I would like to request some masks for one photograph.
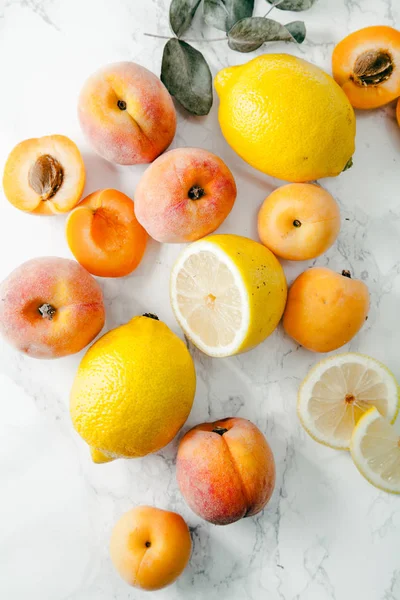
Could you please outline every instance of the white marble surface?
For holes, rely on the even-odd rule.
[[[8,600],[138,600],[154,596],[129,588],[113,571],[107,550],[112,525],[123,512],[139,502],[180,511],[192,528],[194,549],[190,565],[176,585],[156,593],[159,600],[249,600],[400,600],[400,499],[375,490],[360,477],[348,455],[316,445],[301,429],[295,411],[297,385],[318,357],[295,346],[280,330],[252,353],[231,359],[212,360],[194,351],[198,376],[197,398],[187,426],[215,418],[237,415],[253,419],[268,437],[277,461],[277,486],[271,502],[263,514],[221,529],[198,519],[184,503],[174,478],[175,442],[158,454],[141,460],[119,461],[103,466],[92,465],[86,446],[72,429],[68,411],[69,390],[80,355],[52,362],[29,360],[0,342],[1,415],[0,420],[0,599]],[[6,0],[0,3],[0,48],[2,79],[0,102],[0,165],[16,142],[29,137],[62,132],[76,141],[84,154],[88,174],[86,193],[107,185],[133,195],[144,167],[116,167],[96,157],[85,143],[76,118],[77,95],[85,77],[102,64],[118,60],[134,60],[159,73],[163,41],[143,36],[144,31],[168,35],[167,0]],[[395,122],[393,105],[357,116],[357,147],[353,168],[336,179],[322,182],[340,202],[344,222],[337,245],[316,263],[337,269],[348,268],[370,286],[372,306],[368,323],[349,347],[380,358],[400,377],[399,349],[400,243],[400,131]],[[301,17],[307,22],[308,39],[301,47],[274,44],[262,51],[286,51],[302,56],[329,70],[332,46],[348,32],[370,24],[400,25],[400,0],[318,0],[314,8],[301,16],[275,11],[275,18],[289,21]],[[155,312],[178,332],[167,294],[170,267],[180,247],[151,244],[138,270],[129,279],[101,281],[107,304],[107,329],[124,322],[136,313]],[[237,203],[221,230],[256,237],[255,218],[260,202],[278,183],[247,167],[227,146],[218,130],[216,103],[208,118],[191,118],[179,111],[179,124],[173,146],[199,146],[212,150],[224,158],[236,176],[239,192]],[[0,197],[0,278],[28,258],[43,255],[70,256],[64,237],[64,218],[35,218],[16,210]],[[242,62],[251,57],[230,51],[224,41],[201,45],[214,73],[221,67]],[[289,281],[309,264],[284,264]],[[265,0],[257,0],[257,15],[267,12]]]

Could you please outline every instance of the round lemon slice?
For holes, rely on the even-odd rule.
[[[392,425],[380,413],[374,406],[364,414],[357,423],[352,435],[350,448],[353,461],[362,475],[374,486],[387,492],[400,494],[400,436]]]
[[[318,363],[309,373],[303,382],[299,390],[297,410],[301,423],[306,430],[316,441],[337,449],[349,449],[352,432],[360,417],[373,406],[390,422],[394,421],[398,412],[399,396],[398,384],[394,376],[383,364],[365,355],[354,353],[346,353],[333,356]]]
[[[184,248],[172,269],[170,286],[171,304],[180,325],[188,338],[203,352],[214,357],[228,356],[246,351],[263,341],[277,326],[283,314],[287,293],[286,279],[282,267],[272,252],[262,245],[245,237],[228,234],[219,234],[206,237]]]

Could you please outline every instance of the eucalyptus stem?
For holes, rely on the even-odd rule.
[[[265,19],[271,12],[274,8],[283,2],[283,0],[275,0],[275,1],[271,6],[267,12],[264,16]]]
[[[227,40],[227,36],[223,37],[215,38],[202,38],[198,39],[190,38],[178,38],[182,41],[194,43],[210,42],[225,41]],[[145,36],[155,38],[169,40],[172,36],[168,36],[150,33],[144,33]]]

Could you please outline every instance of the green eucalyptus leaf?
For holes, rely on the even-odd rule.
[[[296,21],[285,24],[284,27],[286,28],[297,43],[300,44],[305,40],[306,34],[306,30],[305,23],[301,21]]]
[[[295,22],[289,24],[290,29],[274,20],[262,17],[252,17],[243,19],[235,24],[228,33],[228,43],[230,48],[237,51],[246,53],[256,50],[266,42],[277,41],[298,41],[295,36],[301,37],[299,34],[300,27]],[[304,33],[303,40],[305,36],[305,28],[303,23]]]
[[[268,3],[272,5],[281,10],[292,11],[302,11],[307,10],[312,7],[316,0],[283,0],[279,1],[275,0],[267,0]]]
[[[177,37],[182,36],[190,26],[197,9],[201,1],[202,0],[172,0],[170,7],[169,14],[170,26]]]
[[[204,17],[207,24],[223,31],[228,32],[236,22],[244,18],[251,17],[253,13],[254,5],[254,0],[204,0]]]
[[[210,110],[213,102],[212,87],[212,76],[209,67],[202,54],[197,50],[184,41],[172,38],[165,45],[162,59],[161,80],[167,88],[171,95],[175,97],[178,102],[191,113],[195,115],[206,115]]]

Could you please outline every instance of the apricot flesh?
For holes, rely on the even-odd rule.
[[[111,536],[110,551],[112,562],[120,575],[129,585],[146,590],[156,590],[167,586],[177,579],[186,567],[190,557],[192,544],[188,527],[184,520],[179,514],[149,506],[139,506],[124,514],[115,525]]]
[[[105,312],[102,293],[100,287],[94,278],[81,266],[76,262],[68,259],[53,257],[42,257],[27,261],[14,270],[0,285],[0,332],[6,340],[20,351],[34,358],[56,358],[78,352],[91,342],[104,326]]]
[[[192,510],[202,518],[217,525],[226,525],[245,517],[253,516],[261,511],[270,499],[275,485],[275,466],[273,454],[262,432],[250,421],[240,418],[228,418],[212,423],[204,423],[193,428],[182,439],[179,446],[177,458],[177,478],[180,489],[186,501]]]
[[[350,341],[359,331],[365,322],[369,311],[369,294],[367,286],[360,280],[351,279],[349,272],[345,271],[340,274],[329,269],[316,267],[303,272],[294,282],[289,290],[287,303],[283,319],[283,325],[286,333],[302,346],[314,352],[327,352],[338,349]]]
[[[18,144],[11,152],[7,160],[4,171],[3,180],[4,193],[11,204],[23,211],[39,215],[54,215],[70,211],[79,201],[82,195],[85,183],[85,169],[82,157],[75,143],[64,135],[52,135],[39,138],[28,139]]]
[[[160,242],[179,243],[194,241],[216,230],[230,213],[236,198],[236,185],[232,173],[220,158],[204,149],[194,148],[181,148],[168,151],[147,168],[138,185],[135,194],[135,207],[137,218],[152,238]]]
[[[400,95],[400,31],[388,26],[370,26],[351,33],[338,43],[334,49],[332,56],[332,69],[334,78],[344,91],[353,107],[360,109],[373,109],[389,103]]]
[[[77,261],[93,275],[104,277],[118,277],[128,275],[139,265],[145,250],[147,239],[147,233],[136,219],[133,201],[123,193],[113,189],[105,189],[93,193],[86,197],[69,215],[66,226],[66,235],[69,246]]]
[[[107,65],[90,76],[82,88],[78,104],[78,116],[82,129],[88,140],[99,155],[112,162],[123,165],[130,165],[151,162],[168,147],[172,141],[176,131],[176,114],[172,98],[159,78],[145,68],[133,62],[120,62]]]
[[[295,183],[282,186],[273,191],[265,200],[258,214],[258,231],[261,242],[272,251],[275,255],[288,260],[306,260],[314,258],[324,253],[335,242],[340,230],[340,211],[338,205],[332,196],[328,192],[318,185],[306,183]]]

